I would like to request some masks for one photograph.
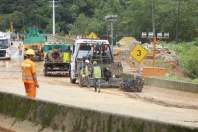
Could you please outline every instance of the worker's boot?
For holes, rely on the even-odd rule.
[[[102,92],[101,91],[100,88],[101,90],[101,80],[98,81],[99,83],[98,93]]]

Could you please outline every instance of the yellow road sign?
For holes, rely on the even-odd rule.
[[[92,39],[96,39],[97,37],[96,33],[92,32],[86,37]]]
[[[139,62],[141,62],[147,54],[148,53],[147,49],[146,49],[142,46],[139,44],[138,44],[131,50],[130,55],[134,58]]]

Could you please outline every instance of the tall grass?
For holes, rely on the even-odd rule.
[[[177,43],[173,42],[169,43],[162,43],[163,46],[171,50],[173,50],[175,51],[179,58],[179,65],[184,69],[185,73],[189,78],[194,79],[198,79],[198,39],[194,40],[196,41],[190,42],[183,42]]]

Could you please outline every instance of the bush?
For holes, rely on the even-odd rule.
[[[192,42],[187,42],[189,43],[185,42],[177,43],[178,44],[174,43],[164,44],[165,45],[170,49],[175,51],[179,58],[180,62],[179,62],[181,67],[185,70],[186,75],[192,79],[194,79],[198,78],[198,41],[194,41]]]
[[[193,47],[195,48],[190,48],[190,50],[188,52],[182,60],[183,61],[185,70],[188,76],[193,79],[198,78],[198,47]]]

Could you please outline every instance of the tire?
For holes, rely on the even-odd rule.
[[[48,69],[47,65],[45,64],[44,63],[44,68],[43,73],[44,71],[44,76],[49,76]]]
[[[76,79],[72,79],[71,74],[71,67],[70,65],[69,72],[70,81],[73,85],[74,84],[76,83]]]
[[[70,81],[73,85],[74,84],[76,83],[76,79],[72,79],[70,76]]]
[[[45,66],[44,72],[44,76],[48,76],[47,70]]]
[[[72,79],[71,74],[71,69],[69,72],[70,77],[70,81],[73,85],[74,84],[76,83],[76,79]]]
[[[63,61],[62,57],[62,53],[59,51],[55,49],[56,50],[53,50],[49,51],[48,56],[49,61],[52,62],[62,62]]]

